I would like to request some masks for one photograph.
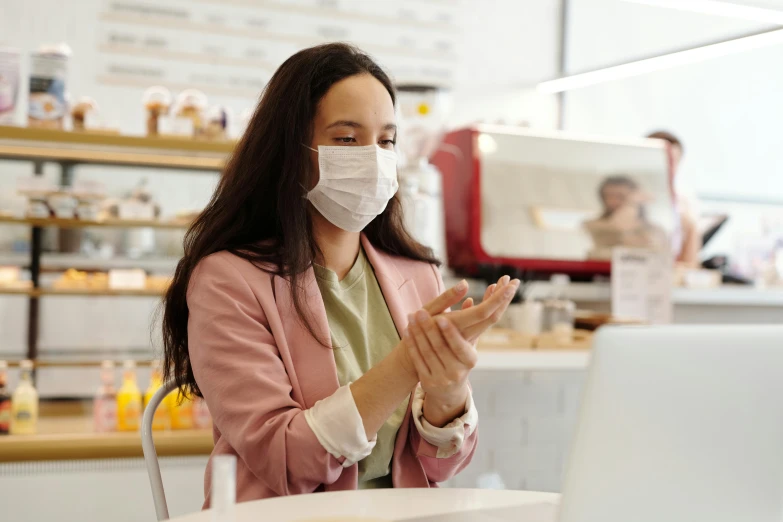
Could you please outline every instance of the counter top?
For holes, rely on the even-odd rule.
[[[528,370],[533,371],[584,370],[588,367],[591,352],[587,350],[516,350],[512,349],[496,350],[484,350],[480,349],[477,364],[474,370],[499,371]]]
[[[675,305],[735,306],[778,306],[783,307],[783,288],[759,288],[748,286],[736,286],[726,285],[717,288],[709,289],[677,288],[673,289],[672,300]],[[609,283],[571,283],[566,290],[566,297],[576,302],[608,302],[611,298],[611,289]],[[533,283],[529,290],[529,295],[535,298],[543,298],[549,294],[551,287],[548,283]]]

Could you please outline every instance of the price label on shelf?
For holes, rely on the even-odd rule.
[[[108,276],[108,284],[110,289],[117,290],[143,290],[146,286],[146,274],[144,270],[140,269],[110,269]]]
[[[148,203],[144,203],[136,201],[124,201],[119,204],[118,208],[119,218],[123,220],[145,220],[150,221],[154,219],[154,206]]]
[[[666,324],[672,321],[672,303],[671,298],[673,281],[672,258],[671,253],[639,249],[617,248],[613,250],[611,281],[612,314],[620,318],[640,321],[650,324]]]

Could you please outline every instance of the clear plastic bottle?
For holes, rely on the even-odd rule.
[[[172,402],[164,399],[158,406],[153,417],[152,426],[152,430],[165,430],[170,428],[170,413],[169,409]],[[162,376],[160,368],[160,362],[156,361],[153,366],[149,385],[144,395],[144,408],[146,408],[154,395],[162,386]]]
[[[123,383],[117,394],[117,426],[119,431],[135,431],[139,429],[142,409],[142,396],[137,384],[136,375],[136,366],[134,361],[129,360],[124,362],[123,367]]]
[[[12,415],[11,414],[11,396],[7,387],[7,361],[0,361],[0,435],[9,435]]]
[[[117,431],[117,392],[115,384],[115,366],[113,361],[107,360],[102,362],[101,371],[101,383],[97,390],[94,398],[93,409],[94,428],[96,432],[103,433]]]
[[[556,343],[560,345],[569,345],[572,341],[576,307],[575,303],[565,297],[567,288],[570,283],[570,279],[568,275],[562,274],[553,274],[550,279],[550,283],[552,288],[550,298],[544,301],[543,320],[543,331],[552,333]]]
[[[11,415],[11,434],[16,435],[28,435],[35,434],[37,430],[39,400],[38,393],[33,384],[32,376],[33,364],[31,360],[25,360],[20,363],[21,378],[18,385],[12,396]]]

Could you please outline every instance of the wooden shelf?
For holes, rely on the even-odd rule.
[[[221,170],[227,158],[234,149],[235,142],[222,141],[218,142],[202,140],[164,137],[138,137],[99,133],[63,131],[0,126],[0,159],[67,162],[112,165],[141,166],[193,170]]]
[[[0,288],[0,295],[23,295],[32,297],[51,296],[79,296],[92,297],[96,296],[119,297],[161,297],[165,291],[156,289],[126,290],[96,289],[79,288],[69,289],[39,288]]]
[[[140,435],[137,431],[125,433],[88,433],[48,434],[25,436],[8,436],[0,437],[0,462],[11,462],[57,460],[70,460],[143,457]],[[212,430],[155,431],[154,436],[157,456],[209,455],[213,447]]]
[[[76,228],[99,227],[128,228],[139,227],[165,229],[186,229],[190,224],[177,221],[143,220],[124,220],[118,219],[96,220],[69,219],[57,218],[23,218],[0,215],[0,224],[11,224],[41,227]]]

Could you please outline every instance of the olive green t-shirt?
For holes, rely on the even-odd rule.
[[[400,339],[372,267],[366,258],[362,249],[352,268],[342,280],[338,280],[337,274],[326,268],[314,264],[314,270],[326,310],[338,376],[339,384],[343,386],[355,381],[392,351]],[[390,470],[396,436],[407,410],[409,397],[395,411],[378,432],[376,444],[370,455],[358,462],[360,489],[392,487]]]

